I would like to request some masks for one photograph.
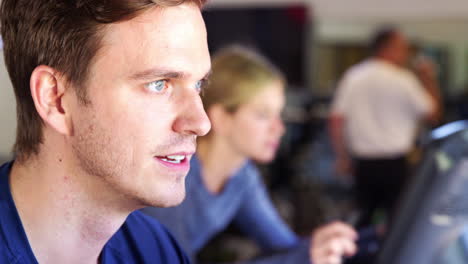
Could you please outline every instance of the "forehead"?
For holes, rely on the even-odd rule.
[[[276,107],[281,107],[285,104],[284,86],[281,81],[273,81],[265,85],[265,87],[249,100],[246,105],[250,106],[269,107],[267,106]]]
[[[155,7],[148,10],[131,20],[109,25],[105,28],[100,52],[95,64],[103,64],[122,74],[127,75],[131,72],[141,71],[156,67],[161,67],[186,72],[193,75],[204,75],[210,66],[210,61],[207,43],[205,26],[199,8],[194,4],[189,3],[170,7]]]

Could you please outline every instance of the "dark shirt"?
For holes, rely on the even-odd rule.
[[[137,211],[130,214],[122,226],[106,244],[101,253],[100,262],[106,264],[123,263],[127,264],[132,263],[179,264],[180,263],[190,263],[174,239],[169,233],[160,223],[149,217]],[[34,264],[38,263],[31,248],[20,218],[15,206],[11,193],[9,183],[9,175],[13,162],[4,164],[0,168],[0,263],[21,264]]]

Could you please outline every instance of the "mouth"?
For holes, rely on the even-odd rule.
[[[193,154],[170,154],[172,155],[162,156],[155,156],[154,158],[166,167],[173,170],[184,171],[188,171],[190,167],[190,162],[189,162],[192,155]]]
[[[275,150],[278,149],[279,145],[279,142],[275,141],[273,142],[269,142],[268,145],[271,149]]]
[[[165,162],[171,163],[174,164],[180,164],[186,160],[188,158],[184,155],[171,155],[169,156],[155,157]]]

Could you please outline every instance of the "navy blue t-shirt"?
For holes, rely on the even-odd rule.
[[[137,211],[130,214],[122,226],[107,243],[101,253],[101,259],[100,263],[107,264],[120,263],[124,264],[134,263],[143,264],[148,263],[163,264],[190,263],[175,240],[163,226],[155,220]],[[9,175],[13,162],[4,164],[0,168],[0,263],[21,264],[34,264],[38,263],[34,255],[30,246],[24,229],[12,198],[9,183]]]

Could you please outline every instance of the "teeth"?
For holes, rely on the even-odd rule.
[[[163,158],[160,159],[166,162],[177,164],[179,164],[182,162],[179,160],[170,160]]]
[[[170,159],[175,160],[179,160],[179,161],[184,159],[186,157],[183,155],[173,155],[171,156],[166,156]]]
[[[172,163],[176,164],[180,164],[183,159],[184,161],[185,157],[184,155],[173,155],[171,156],[166,156],[165,158],[161,158],[162,161],[163,159],[163,161]]]

